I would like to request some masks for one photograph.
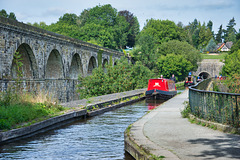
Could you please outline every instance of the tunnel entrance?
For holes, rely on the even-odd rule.
[[[211,78],[211,75],[209,73],[205,72],[201,72],[199,75],[201,78],[206,79]]]

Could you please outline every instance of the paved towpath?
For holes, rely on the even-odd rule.
[[[228,134],[199,125],[191,124],[188,120],[181,117],[180,110],[183,110],[184,107],[183,102],[188,100],[188,89],[181,94],[169,100],[161,105],[156,109],[151,112],[138,121],[133,124],[131,134],[137,143],[142,146],[148,149],[152,153],[159,156],[164,156],[168,159],[198,160],[199,159],[219,159],[223,160],[232,159],[240,159],[240,136],[236,135]]]
[[[90,97],[92,98],[78,100],[64,103],[60,104],[66,107],[83,107],[89,105],[94,105],[96,104],[109,102],[123,98],[134,96],[140,94],[145,93],[146,89],[136,89],[138,90],[134,90],[123,92],[117,93],[104,95],[95,97]]]

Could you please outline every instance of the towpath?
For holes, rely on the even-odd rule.
[[[187,160],[210,159],[219,159],[223,160],[232,159],[240,159],[240,135],[228,134],[199,125],[191,124],[188,120],[181,117],[180,110],[183,110],[184,107],[183,102],[188,100],[188,89],[181,94],[167,101],[161,105],[156,109],[152,111],[133,124],[130,133],[131,138],[140,146],[151,153],[158,156],[165,156],[164,160],[167,159],[180,159]]]
[[[63,103],[60,105],[67,107],[82,107],[90,105],[94,105],[102,103],[106,103],[121,99],[128,98],[134,96],[140,95],[145,93],[146,89],[136,89],[138,90],[134,90],[123,92],[110,94],[94,97],[92,97],[87,99],[83,99],[74,101]]]

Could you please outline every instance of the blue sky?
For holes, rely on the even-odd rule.
[[[123,10],[127,10],[134,14],[138,18],[140,25],[141,30],[148,19],[152,18],[157,19],[166,20],[166,19],[174,21],[176,23],[181,22],[185,25],[197,18],[201,23],[205,22],[207,24],[208,20],[212,20],[213,24],[213,29],[216,33],[221,24],[222,24],[225,29],[230,19],[234,17],[236,24],[235,28],[238,32],[240,28],[240,0],[172,0],[107,0],[0,0],[0,9],[4,9],[8,12],[14,12],[18,20],[25,23],[29,22],[31,23],[38,22],[45,22],[49,24],[57,22],[59,17],[66,13],[74,13],[78,16],[85,9],[94,7],[98,5],[110,4],[119,11]]]

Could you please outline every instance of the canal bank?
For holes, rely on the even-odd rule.
[[[112,94],[89,98],[90,99],[84,99],[61,104],[63,106],[73,108],[65,114],[45,120],[26,127],[15,129],[8,131],[4,132],[0,132],[0,144],[5,143],[23,138],[23,137],[27,137],[32,136],[41,132],[45,132],[52,129],[59,127],[62,125],[66,125],[67,123],[71,123],[72,121],[90,116],[94,116],[126,105],[144,99],[144,97],[145,89],[137,89],[139,90],[135,90],[124,92]],[[97,108],[93,112],[92,108],[97,106]],[[132,100],[130,100],[131,97],[136,97]]]
[[[173,160],[178,159],[190,160],[195,159],[225,159],[223,160],[232,159],[240,159],[240,136],[238,135],[229,134],[225,133],[195,124],[191,124],[188,120],[181,117],[180,111],[184,109],[183,102],[188,100],[188,89],[182,93],[183,94],[178,95],[162,104],[156,109],[147,114],[137,121],[131,125],[125,133],[125,150],[131,154],[135,159],[153,159],[162,158],[165,160],[169,159]]]

